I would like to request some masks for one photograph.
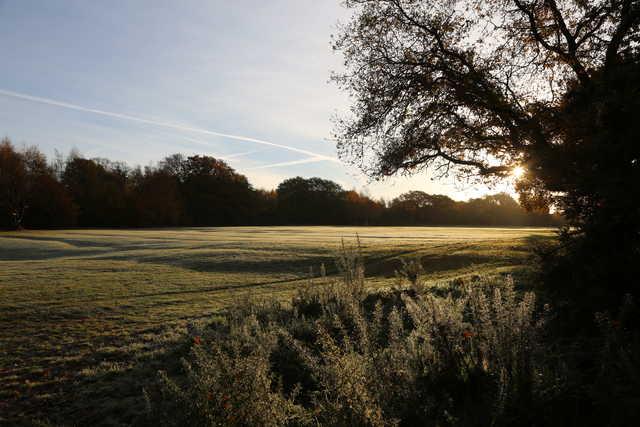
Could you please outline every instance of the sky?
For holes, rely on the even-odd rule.
[[[320,177],[336,181],[346,189],[356,189],[377,198],[390,199],[410,189],[442,194],[461,200],[491,192],[512,190],[506,182],[493,188],[456,182],[451,178],[433,182],[426,174],[371,182],[355,168],[338,160],[332,136],[332,117],[348,112],[349,97],[328,80],[332,71],[341,71],[342,56],[332,51],[330,41],[338,22],[350,18],[339,0],[181,0],[112,0],[105,2],[79,0],[40,1],[22,0],[0,0],[0,136],[7,136],[17,145],[36,145],[48,156],[77,149],[85,158],[102,157],[142,166],[152,165],[173,153],[210,155],[224,160],[259,188],[272,189],[289,176]]]

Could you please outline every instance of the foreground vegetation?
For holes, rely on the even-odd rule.
[[[314,279],[285,305],[272,300],[230,307],[222,320],[191,334],[191,351],[176,376],[160,371],[158,384],[146,390],[147,410],[139,422],[154,425],[273,425],[335,425],[372,426],[400,425],[467,426],[508,425],[632,425],[639,420],[638,335],[633,332],[633,315],[638,313],[631,299],[626,300],[618,318],[596,314],[601,333],[588,342],[559,343],[548,332],[553,319],[553,307],[537,307],[533,292],[517,292],[511,276],[498,275],[458,279],[440,286],[422,286],[417,263],[406,263],[402,271],[410,286],[367,293],[363,266],[355,254],[345,254],[339,260],[342,279],[332,285],[314,283]]]
[[[238,299],[267,297],[286,302],[315,275],[314,284],[333,280],[338,273],[334,262],[342,236],[351,241],[359,233],[369,290],[388,289],[396,284],[395,271],[402,269],[401,259],[420,259],[426,286],[458,278],[505,273],[520,275],[530,263],[529,246],[552,235],[551,230],[507,228],[307,227],[244,227],[240,228],[199,228],[195,229],[27,231],[0,233],[0,419],[9,424],[33,418],[82,424],[129,424],[143,412],[142,387],[153,381],[159,368],[166,369],[178,360],[174,352],[182,352],[187,329],[219,317],[224,309],[237,304]],[[323,262],[327,279],[318,278]]]

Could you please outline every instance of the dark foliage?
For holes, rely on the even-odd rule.
[[[250,214],[252,197],[252,189],[244,176],[237,173],[223,161],[207,156],[192,156],[183,161],[178,179],[189,222],[194,225],[238,225],[246,223]]]
[[[127,177],[127,170],[118,165],[76,157],[72,157],[66,164],[62,177],[63,184],[78,207],[78,225],[85,227],[98,226],[117,226],[127,223],[128,206]]]
[[[597,309],[613,308],[626,292],[637,293],[640,249],[640,142],[640,2],[636,0],[486,0],[437,0],[433,1],[397,0],[350,0],[345,3],[355,12],[350,22],[343,26],[334,46],[345,55],[347,71],[334,79],[353,96],[352,116],[337,123],[339,146],[343,157],[361,165],[366,172],[375,177],[429,168],[436,174],[476,175],[488,180],[508,174],[516,165],[527,170],[518,184],[521,203],[528,208],[555,206],[565,217],[572,231],[563,235],[562,248],[547,256],[546,272],[549,291],[583,309],[583,318]]]
[[[318,178],[305,179],[300,177],[286,179],[277,187],[278,202],[277,206],[278,212],[284,223],[299,224],[338,224],[344,216],[345,201],[342,196],[344,191],[339,185],[331,181]]]
[[[445,225],[540,225],[559,225],[562,221],[557,217],[550,217],[547,213],[535,212],[527,212],[511,197],[507,194],[503,193],[472,199],[466,202],[457,202],[444,195],[432,195],[419,191],[412,191],[402,195],[390,202],[388,210],[382,215],[389,224],[408,225],[434,224]]]
[[[34,147],[26,148],[20,152],[16,151],[8,139],[4,139],[0,144],[0,228],[21,228],[26,225],[33,227],[50,227],[74,225],[76,220],[76,210],[70,195],[63,186],[56,178],[53,169],[47,165],[45,157]]]
[[[152,227],[167,226],[174,226],[184,224],[186,216],[179,182],[168,170],[147,168],[144,173],[138,170],[132,175],[131,182],[132,187],[136,222],[136,226],[148,226]]]
[[[236,172],[224,162],[208,156],[185,157],[178,154],[168,157],[157,166],[131,169],[127,165],[102,159],[86,159],[73,154],[66,161],[57,158],[55,166],[48,166],[45,158],[35,147],[19,151],[6,140],[0,146],[0,228],[42,228],[78,226],[85,227],[127,227],[258,225],[298,224],[321,225],[559,225],[559,218],[548,214],[528,213],[505,193],[459,203],[445,196],[434,196],[419,192],[407,193],[388,203],[377,201],[355,191],[346,191],[337,183],[319,178],[293,178],[283,181],[275,191],[255,190],[245,177]]]

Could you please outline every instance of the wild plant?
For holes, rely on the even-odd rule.
[[[230,309],[222,320],[215,322],[197,337],[191,337],[191,353],[184,359],[182,376],[160,373],[158,387],[148,391],[149,410],[144,421],[162,425],[348,425],[374,426],[403,425],[492,425],[535,424],[545,420],[542,408],[565,391],[577,389],[563,380],[563,374],[548,353],[545,323],[549,308],[537,310],[533,293],[516,291],[511,276],[476,277],[472,280],[456,280],[435,288],[412,285],[401,289],[367,290],[361,254],[357,248],[338,260],[339,280],[329,283],[311,281],[287,303],[265,300],[256,302],[245,301]],[[603,342],[602,353],[612,361],[602,367],[622,375],[637,372],[637,353],[633,348]],[[420,270],[414,266],[410,271],[417,275],[405,278],[410,283],[420,283]],[[619,383],[631,386],[638,383],[630,379]],[[602,324],[616,325],[603,316]]]

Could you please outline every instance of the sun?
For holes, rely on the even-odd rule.
[[[520,166],[517,166],[512,169],[511,174],[515,179],[519,179],[524,175],[526,171],[524,167]]]

